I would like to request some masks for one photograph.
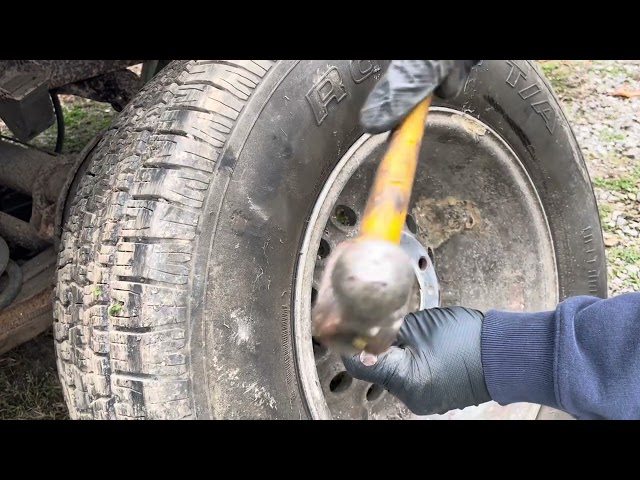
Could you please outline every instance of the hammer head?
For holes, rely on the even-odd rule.
[[[409,258],[398,245],[386,241],[357,239],[346,242],[340,245],[329,258],[319,290],[317,302],[313,312],[313,335],[329,348],[343,354],[351,354],[363,351],[375,354],[383,353],[392,345],[408,309],[415,279],[415,275]]]

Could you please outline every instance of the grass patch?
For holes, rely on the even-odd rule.
[[[611,191],[611,190],[619,192],[630,193],[635,193],[637,190],[637,180],[629,177],[613,179],[594,179],[593,181],[594,185],[600,188]]]
[[[640,262],[640,250],[636,247],[612,247],[607,253],[611,260],[616,259],[620,260],[626,264],[635,264]]]
[[[53,336],[50,328],[48,331],[6,353],[0,357],[0,419],[35,420],[33,419],[60,420],[69,418],[56,368]]]
[[[615,167],[620,167],[624,166],[625,167],[629,165],[632,161],[627,157],[619,155],[613,152],[609,152],[603,159],[608,165]]]
[[[62,106],[65,124],[65,136],[62,154],[79,153],[97,133],[111,125],[117,115],[116,111],[107,103],[102,103],[76,97],[71,97]],[[57,125],[55,124],[33,139],[30,144],[53,152],[56,145]],[[0,120],[0,133],[7,136],[13,136]]]
[[[609,129],[604,129],[599,132],[599,136],[602,141],[607,142],[623,141],[625,139],[625,135],[619,132],[617,132],[612,129],[608,128]]]
[[[540,64],[542,69],[547,76],[552,76],[556,71],[560,69],[561,65],[561,61],[552,61],[548,60],[546,61],[540,61]]]
[[[623,193],[638,193],[640,182],[640,164],[633,169],[633,172],[629,175],[617,178],[609,178],[605,179],[597,178],[593,178],[593,185],[604,190],[615,191]]]
[[[109,104],[82,99],[77,99],[62,107],[65,123],[65,139],[62,153],[77,153],[101,130],[110,126],[117,114]],[[54,151],[56,143],[57,129],[56,124],[34,139],[31,143],[36,146]]]
[[[567,91],[572,86],[569,80],[571,69],[569,65],[563,61],[553,60],[548,60],[544,61],[538,61],[545,75],[556,92],[563,93]]]
[[[108,313],[110,316],[114,316],[122,310],[123,304],[121,301],[110,306],[108,310]]]
[[[619,76],[628,75],[628,71],[622,66],[614,64],[608,65],[609,62],[603,61],[594,61],[593,66],[589,69],[589,73],[598,73],[601,77],[612,76]]]
[[[601,222],[603,223],[603,227],[605,222],[609,221],[610,218],[613,210],[612,209],[610,205],[606,204],[601,204],[599,206],[598,205]]]

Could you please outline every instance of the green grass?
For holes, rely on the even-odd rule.
[[[589,70],[590,73],[598,73],[601,77],[610,76],[619,76],[628,74],[627,70],[623,67],[618,65],[607,65],[608,62],[598,61],[594,61],[592,66]],[[605,68],[593,68],[596,66],[600,66]]]
[[[604,159],[608,165],[610,165],[614,167],[618,167],[627,166],[631,163],[633,163],[628,157],[622,156],[614,152],[609,152],[605,155]]]
[[[563,98],[563,102],[569,102],[573,99],[571,95],[563,95],[570,92],[586,82],[584,73],[591,61],[579,60],[537,60],[545,76],[557,93],[562,94]]]
[[[592,181],[594,186],[605,190],[626,193],[638,193],[640,186],[640,165],[635,167],[631,174],[617,178],[609,178],[605,179],[599,178],[594,178]]]
[[[611,191],[611,190],[619,192],[630,193],[635,193],[637,190],[637,180],[632,178],[624,177],[625,178],[611,179],[594,179],[593,181],[594,185],[600,188]]]
[[[47,419],[52,420],[69,418],[56,368],[53,336],[50,330],[6,353],[0,357],[0,419]]]
[[[599,211],[601,222],[604,230],[606,227],[605,223],[609,221],[613,210],[612,209],[610,205],[606,204],[599,204]]]
[[[608,249],[606,253],[610,271],[614,277],[620,277],[623,272],[627,275],[622,281],[622,288],[630,288],[635,291],[640,290],[640,278],[637,273],[635,274],[626,269],[630,264],[640,268],[640,249],[637,245],[624,247],[619,246]]]
[[[113,121],[118,113],[108,104],[81,99],[77,99],[67,105],[62,106],[65,123],[65,139],[62,153],[77,153],[101,130],[108,127]],[[34,139],[30,144],[50,150],[54,150],[56,144],[57,126],[54,125]]]
[[[616,132],[612,129],[607,128],[600,131],[599,136],[602,141],[607,142],[623,141],[625,139],[625,135],[619,132]]]
[[[567,91],[570,87],[569,77],[571,73],[571,69],[569,65],[560,61],[540,61],[539,63],[544,73],[556,92],[563,93]]]
[[[640,262],[640,250],[636,247],[613,247],[608,251],[608,255],[610,259],[618,259],[627,264],[635,264]]]
[[[115,316],[116,314],[122,310],[123,304],[121,301],[110,306],[108,310],[108,314],[111,316]]]
[[[556,71],[560,69],[561,65],[562,65],[560,61],[544,61],[540,62],[542,70],[544,71],[545,75],[550,76],[552,76]]]

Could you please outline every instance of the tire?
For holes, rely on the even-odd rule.
[[[300,61],[176,61],[167,66],[128,105],[89,156],[74,183],[66,204],[57,275],[54,330],[59,373],[70,412],[73,419],[167,419],[258,418],[303,419],[313,416],[301,388],[293,341],[293,294],[297,257],[315,199],[342,154],[361,134],[358,111],[379,75],[371,62],[385,68],[389,61]],[[494,129],[519,156],[545,209],[555,253],[559,298],[584,294],[607,297],[606,268],[597,206],[589,177],[573,134],[550,87],[533,64],[523,61],[486,61],[477,67],[459,98],[434,104],[472,113]],[[323,101],[332,87],[334,96],[324,108]]]

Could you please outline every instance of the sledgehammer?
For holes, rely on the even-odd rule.
[[[416,107],[397,129],[392,134],[387,151],[377,170],[357,236],[340,244],[328,258],[324,276],[320,283],[317,301],[312,313],[312,334],[319,341],[335,352],[346,354],[365,352],[377,355],[387,350],[393,343],[409,306],[412,288],[415,281],[414,272],[409,258],[400,247],[401,236],[405,223],[431,97],[429,97]]]

